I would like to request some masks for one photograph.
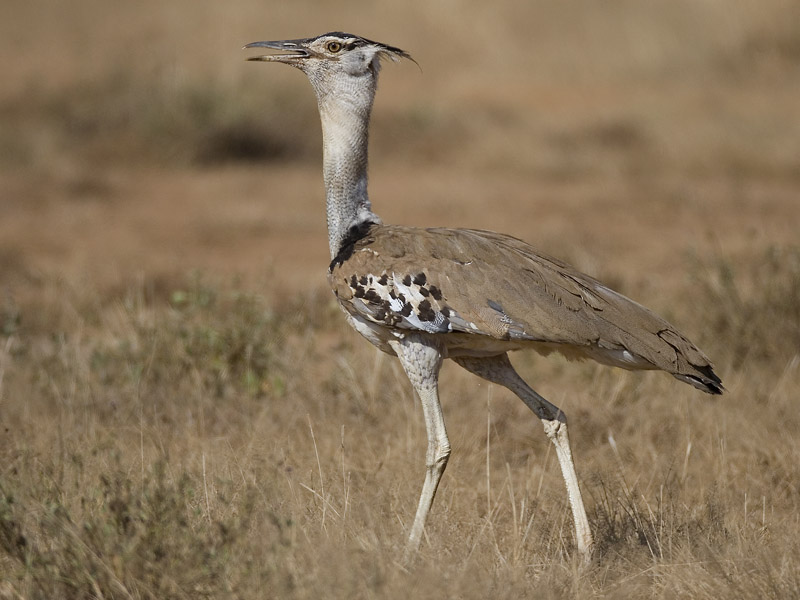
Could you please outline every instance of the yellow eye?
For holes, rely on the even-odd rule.
[[[326,48],[329,52],[334,53],[338,53],[342,48],[342,44],[336,41],[332,41],[327,43]]]

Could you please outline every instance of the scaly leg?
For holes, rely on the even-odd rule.
[[[440,402],[438,396],[438,375],[443,360],[441,351],[434,343],[422,336],[410,335],[401,340],[390,342],[421,401],[425,422],[428,440],[426,460],[426,475],[417,510],[406,547],[406,559],[418,550],[425,525],[436,491],[450,455],[450,445],[446,431]]]
[[[567,431],[567,419],[563,412],[529,387],[513,368],[506,354],[485,358],[463,357],[453,359],[460,365],[469,371],[489,381],[506,387],[516,394],[542,421],[546,434],[554,444],[566,486],[575,526],[577,547],[580,554],[588,559],[591,553],[593,543],[592,536],[585,510],[572,457]]]

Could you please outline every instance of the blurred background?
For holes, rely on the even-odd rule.
[[[112,289],[133,276],[158,282],[195,268],[262,279],[265,275],[307,289],[322,285],[327,258],[320,165],[320,132],[314,97],[303,75],[285,66],[247,63],[244,42],[309,36],[341,29],[404,48],[420,63],[385,64],[373,116],[371,174],[373,204],[387,222],[493,228],[510,232],[601,276],[606,263],[617,276],[638,267],[637,285],[644,286],[654,272],[664,277],[684,259],[681,251],[747,253],[762,243],[796,240],[800,178],[800,5],[790,0],[728,1],[491,2],[275,2],[147,1],[131,3],[79,0],[64,2],[6,0],[0,7],[0,71],[0,270],[5,287],[50,271]]]
[[[660,0],[317,2],[174,0],[2,0],[0,12],[0,598],[263,598],[265,589],[282,598],[354,598],[531,597],[786,598],[800,589],[800,411],[800,4],[795,0]],[[426,438],[420,409],[398,364],[365,343],[345,323],[324,279],[328,263],[319,121],[313,92],[302,73],[282,65],[245,62],[247,42],[312,36],[332,30],[345,30],[408,50],[418,62],[385,63],[372,116],[370,193],[375,211],[388,223],[474,227],[508,232],[578,267],[667,317],[709,354],[728,391],[712,400],[662,374],[638,374],[521,353],[513,358],[520,373],[569,415],[573,450],[597,544],[596,561],[581,572],[574,561],[571,517],[551,446],[522,402],[448,364],[442,370],[443,403],[454,454],[437,495],[420,564],[408,570],[397,563],[422,479]]]

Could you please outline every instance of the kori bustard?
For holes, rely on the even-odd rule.
[[[529,348],[545,354],[556,351],[575,358],[586,358],[627,369],[662,370],[707,393],[720,394],[723,389],[710,361],[695,345],[659,316],[566,264],[541,254],[522,240],[489,231],[440,228],[425,229],[384,224],[372,210],[367,191],[368,126],[382,57],[395,60],[411,57],[401,49],[342,32],[331,32],[313,38],[249,43],[244,48],[266,48],[277,52],[247,60],[277,62],[298,68],[306,74],[317,96],[323,136],[323,168],[331,261],[327,278],[351,326],[384,352],[397,356],[421,401],[428,438],[425,479],[407,545],[407,555],[418,549],[432,503],[451,451],[438,394],[438,375],[443,359],[450,358],[465,369],[489,381],[507,387],[525,403],[543,423],[546,434],[554,444],[566,486],[574,521],[577,550],[585,557],[590,556],[593,540],[571,454],[565,414],[528,386],[512,367],[507,352]]]

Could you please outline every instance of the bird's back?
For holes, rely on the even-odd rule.
[[[722,386],[707,357],[673,326],[644,307],[564,263],[537,252],[531,245],[510,236],[478,230],[373,225],[358,238],[346,245],[331,264],[329,280],[340,302],[351,316],[374,327],[400,332],[417,330],[440,335],[452,353],[469,352],[470,347],[486,352],[501,351],[529,346],[546,353],[555,350],[569,357],[588,358],[629,369],[661,369],[708,393],[721,393]]]

